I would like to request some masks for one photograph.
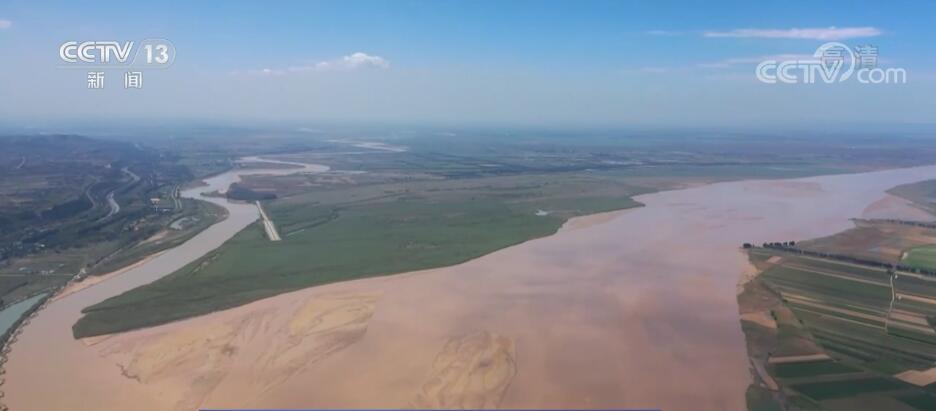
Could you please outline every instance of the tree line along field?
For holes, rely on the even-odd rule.
[[[874,258],[886,263],[900,262],[902,253],[890,250],[896,244],[910,249],[921,246],[921,242],[936,241],[936,232],[921,233],[921,228],[883,222],[859,221],[856,228],[827,238],[798,243],[793,247],[767,248],[754,247],[748,250],[751,261],[761,273],[747,284],[739,298],[742,314],[742,323],[752,361],[761,365],[766,375],[757,375],[758,382],[749,389],[749,409],[778,409],[781,404],[811,410],[859,410],[904,409],[931,410],[936,404],[936,382],[924,373],[936,365],[936,278],[850,262],[836,258],[825,258],[798,253],[799,248],[862,258]],[[765,315],[769,318],[765,323],[752,321]]]

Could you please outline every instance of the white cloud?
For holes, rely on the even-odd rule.
[[[266,68],[258,70],[249,70],[247,74],[276,76],[294,73],[309,72],[338,71],[346,71],[369,68],[378,69],[386,69],[390,67],[390,62],[382,57],[370,55],[362,52],[355,52],[355,53],[331,60],[321,61],[306,65],[291,66],[286,68]]]
[[[802,28],[780,29],[737,29],[725,32],[710,31],[702,33],[705,37],[724,38],[760,38],[783,39],[810,39],[828,41],[834,41],[854,38],[873,37],[881,35],[883,33],[880,29],[873,27],[844,27],[840,28],[832,26],[827,28]]]
[[[316,67],[320,69],[354,69],[362,67],[370,67],[384,69],[389,68],[389,62],[380,56],[372,56],[361,52],[357,52],[350,55],[334,60],[316,63]]]
[[[0,30],[4,29],[8,29],[12,27],[13,26],[13,22],[9,20],[0,19]]]

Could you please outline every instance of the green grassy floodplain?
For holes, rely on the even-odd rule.
[[[370,189],[371,197],[361,197],[360,190],[342,194],[328,193],[268,203],[267,209],[285,240],[278,242],[268,241],[261,226],[255,223],[226,242],[222,247],[168,276],[85,309],[85,315],[72,327],[76,339],[152,326],[233,307],[271,296],[312,286],[354,279],[399,273],[457,264],[515,244],[555,233],[569,217],[640,206],[625,193],[600,197],[575,195],[567,187],[554,196],[540,194],[517,198],[514,192],[492,189],[482,193],[475,190],[463,196],[443,191],[404,192],[391,195],[380,195]],[[548,215],[535,215],[539,209],[552,210]],[[633,194],[647,190],[627,188]]]

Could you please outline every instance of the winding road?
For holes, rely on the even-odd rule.
[[[115,196],[116,191],[121,188],[130,186],[134,184],[140,180],[140,177],[128,169],[128,166],[121,169],[122,172],[131,178],[131,181],[119,188],[115,189],[111,191],[107,194],[106,199],[110,208],[109,213],[97,221],[102,221],[107,219],[119,213],[121,209],[120,204],[116,201]]]

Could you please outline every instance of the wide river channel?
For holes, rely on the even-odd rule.
[[[555,235],[523,243],[456,266],[327,285],[289,293],[221,312],[97,340],[75,341],[70,333],[83,308],[169,274],[214,249],[259,218],[256,206],[200,194],[225,189],[244,174],[281,174],[325,171],[326,167],[307,165],[304,169],[236,170],[204,180],[208,184],[182,193],[226,207],[230,216],[183,244],[115,277],[52,302],[24,329],[8,358],[3,400],[15,411],[193,410],[199,408],[399,408],[403,407],[604,408],[646,408],[672,410],[744,410],[744,390],[751,380],[736,301],[738,279],[752,269],[738,246],[743,242],[803,240],[832,234],[851,227],[850,217],[913,216],[914,210],[884,192],[891,187],[936,177],[936,166],[786,180],[728,182],[638,196],[644,207],[572,220]]]

